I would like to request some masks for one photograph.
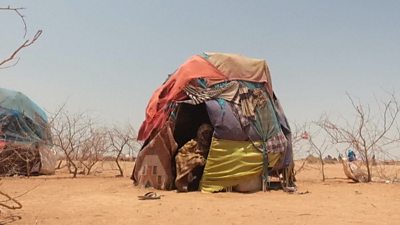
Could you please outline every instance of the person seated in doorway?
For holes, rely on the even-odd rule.
[[[197,190],[201,178],[208,153],[211,142],[212,135],[213,133],[213,129],[211,125],[206,123],[201,125],[198,129],[196,138],[189,141],[183,146],[179,149],[177,155],[175,156],[176,166],[176,173],[175,186],[179,192],[185,192],[190,191]]]

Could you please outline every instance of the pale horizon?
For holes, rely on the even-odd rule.
[[[371,1],[355,2],[342,1],[328,2],[313,1],[295,2],[252,1],[244,3],[225,1],[203,1],[189,4],[182,1],[155,1],[149,2],[127,1],[110,2],[106,1],[78,1],[58,2],[46,0],[39,3],[28,1],[5,1],[3,5],[27,8],[21,12],[25,15],[29,38],[40,28],[44,31],[37,43],[19,52],[20,61],[16,66],[1,70],[1,87],[21,91],[31,98],[48,112],[53,112],[64,103],[70,112],[85,112],[107,125],[131,123],[137,131],[144,118],[146,105],[152,93],[177,68],[188,58],[204,51],[215,51],[240,54],[266,60],[270,68],[274,90],[281,102],[290,122],[300,124],[318,119],[324,112],[334,118],[353,116],[351,105],[346,96],[346,91],[355,98],[374,107],[375,99],[384,99],[388,90],[399,94],[400,72],[400,46],[398,42],[400,38],[400,3],[396,1],[375,2]],[[4,58],[23,41],[23,25],[17,15],[11,12],[0,14],[3,39],[0,50],[0,57]]]

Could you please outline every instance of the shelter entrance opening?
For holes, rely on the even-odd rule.
[[[181,104],[178,109],[174,135],[175,140],[178,145],[178,150],[175,157],[176,175],[175,183],[177,190],[181,192],[194,191],[198,190],[201,178],[202,178],[203,172],[210,146],[213,131],[208,114],[204,103],[199,105]]]
[[[174,138],[178,145],[178,150],[185,144],[192,139],[196,138],[197,132],[199,127],[203,124],[211,124],[207,111],[206,106],[204,103],[198,105],[194,105],[182,103],[178,107],[174,133]]]

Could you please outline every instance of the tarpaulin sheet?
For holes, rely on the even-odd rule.
[[[245,179],[260,175],[261,176],[263,168],[263,153],[257,150],[257,145],[261,146],[261,142],[237,141],[225,140],[213,138],[200,186],[200,190],[207,192],[214,192],[221,191],[223,188],[236,185]],[[279,161],[282,155],[281,153],[268,153],[269,166],[272,167]]]

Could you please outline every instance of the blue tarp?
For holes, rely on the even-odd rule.
[[[0,106],[6,109],[14,110],[22,113],[26,116],[33,120],[34,120],[36,115],[39,115],[46,123],[47,121],[47,117],[44,111],[35,103],[25,95],[23,93],[16,91],[0,88]]]
[[[2,88],[0,88],[0,140],[8,142],[40,142],[50,144],[51,140],[46,113],[36,104],[26,96],[20,92],[10,90]]]

